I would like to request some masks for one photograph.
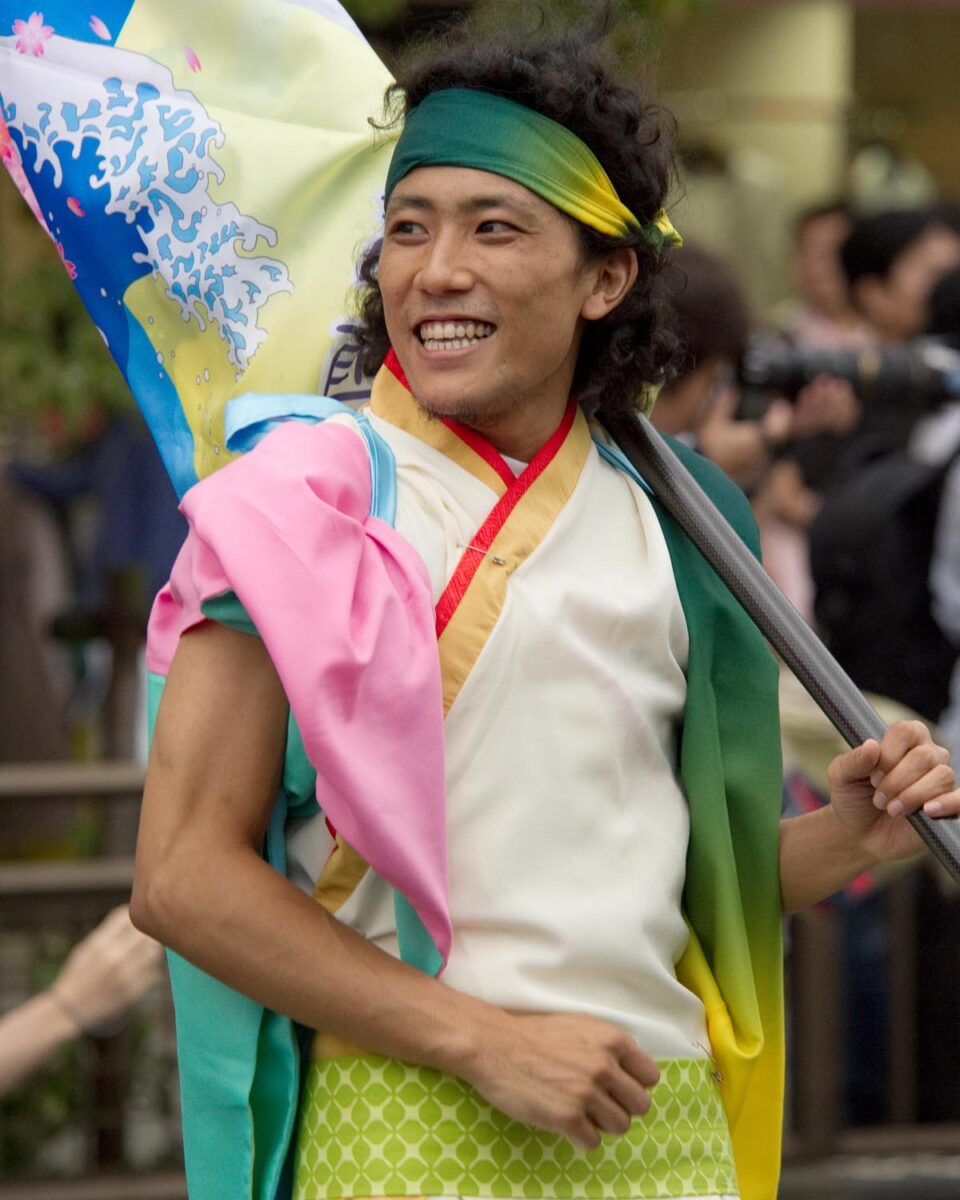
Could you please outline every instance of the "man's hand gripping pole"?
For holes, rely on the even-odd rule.
[[[855,747],[870,738],[881,741],[887,729],[884,723],[847,674],[774,583],[648,419],[638,413],[609,417],[601,413],[601,418],[620,448],[700,551],[848,744]],[[951,817],[936,819],[916,811],[907,819],[956,882],[960,885],[960,819]]]

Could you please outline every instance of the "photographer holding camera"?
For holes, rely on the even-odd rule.
[[[650,419],[662,431],[677,436],[715,462],[752,496],[761,531],[765,567],[802,613],[812,616],[812,597],[806,561],[805,529],[819,508],[819,496],[805,484],[796,465],[782,456],[787,447],[825,432],[845,435],[859,419],[859,407],[848,382],[822,375],[806,382],[791,399],[767,395],[754,417],[743,418],[743,393],[736,383],[739,366],[747,353],[750,320],[744,295],[732,270],[718,257],[688,243],[674,253],[677,275],[672,296],[685,353],[678,376],[662,390]]]
[[[949,499],[959,487],[953,467],[960,444],[960,432],[954,432],[960,381],[956,353],[949,345],[960,333],[956,310],[957,269],[960,265],[960,239],[940,209],[882,214],[860,221],[840,252],[855,302],[873,324],[884,344],[875,373],[860,390],[876,392],[875,402],[864,401],[864,418],[844,456],[827,481],[824,504],[811,528],[811,562],[817,593],[815,611],[823,635],[833,653],[860,687],[896,699],[929,719],[938,720],[947,704],[960,627],[950,548],[956,537],[956,517],[948,517]],[[929,340],[910,344],[922,332]]]

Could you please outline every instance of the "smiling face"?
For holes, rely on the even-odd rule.
[[[559,425],[570,393],[584,321],[600,317],[618,304],[636,276],[636,259],[631,251],[614,252],[610,259],[592,263],[585,258],[574,224],[556,209],[519,184],[495,174],[467,168],[441,166],[417,168],[400,181],[389,199],[378,276],[388,334],[419,405],[434,415],[452,417],[483,432],[502,452],[529,459]]]

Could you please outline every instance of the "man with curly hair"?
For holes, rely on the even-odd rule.
[[[194,530],[153,618],[152,637],[180,634],[159,713],[144,805],[134,920],[173,948],[191,1196],[394,1196],[613,1197],[775,1197],[782,1107],[780,915],[838,889],[875,859],[917,852],[903,812],[928,803],[956,811],[953,775],[924,730],[907,725],[836,760],[832,807],[781,826],[775,665],[756,631],[593,418],[633,404],[665,376],[674,353],[663,283],[674,234],[665,213],[672,157],[660,114],[577,37],[543,37],[534,44],[453,46],[392,89],[404,121],[386,183],[384,239],[362,261],[364,357],[377,373],[370,408],[356,417],[313,398],[248,398],[231,426],[240,444],[263,444],[192,491],[184,506]],[[755,539],[744,497],[710,465],[687,453],[687,462],[752,545]]]

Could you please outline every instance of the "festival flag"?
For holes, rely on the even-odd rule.
[[[229,458],[223,446],[223,409],[228,399],[248,391],[320,393],[355,402],[367,394],[349,314],[358,250],[379,230],[390,139],[369,123],[380,115],[390,75],[336,0],[90,0],[87,6],[68,0],[0,0],[0,156],[24,198],[48,233],[148,422],[178,494]]]

